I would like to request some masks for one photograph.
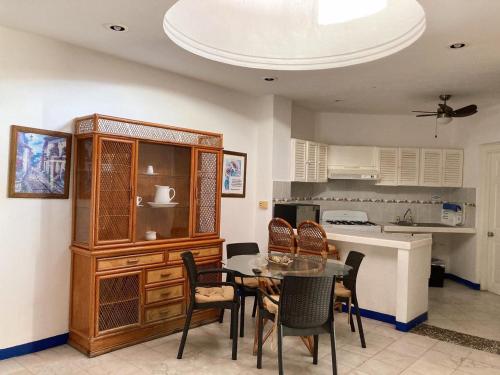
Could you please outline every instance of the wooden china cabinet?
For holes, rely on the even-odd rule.
[[[76,145],[74,175],[70,330],[69,341],[71,345],[91,356],[182,330],[184,324],[187,298],[187,282],[180,256],[183,251],[192,251],[200,268],[220,266],[223,240],[219,236],[221,177],[222,135],[95,114],[75,120]],[[155,197],[156,185],[175,189],[175,197],[167,204],[156,204]],[[218,311],[211,310],[195,314],[193,324],[201,324],[217,320]]]

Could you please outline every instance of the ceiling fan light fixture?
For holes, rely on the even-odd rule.
[[[441,125],[445,125],[451,123],[453,120],[453,118],[443,113],[437,115],[437,120],[436,118],[437,123]]]
[[[398,52],[415,42],[424,32],[426,25],[424,9],[417,0],[303,0],[299,1],[281,0],[214,0],[210,1],[190,0],[179,0],[165,12],[163,23],[164,31],[171,40],[182,48],[192,53],[211,60],[242,67],[272,70],[320,70],[353,65],[376,60]]]

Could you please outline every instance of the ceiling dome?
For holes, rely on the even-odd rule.
[[[164,19],[164,31],[179,46],[197,55],[220,62],[245,67],[278,70],[311,70],[341,67],[375,60],[400,51],[418,39],[425,30],[425,12],[417,0],[209,0],[179,0],[166,13]]]

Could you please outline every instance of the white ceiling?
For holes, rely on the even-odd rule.
[[[18,29],[29,31],[213,83],[255,95],[274,94],[285,96],[304,106],[315,110],[360,113],[408,113],[413,109],[434,110],[438,94],[445,92],[455,95],[449,103],[454,108],[473,103],[481,108],[500,103],[500,10],[500,0],[419,0],[427,14],[427,31],[415,44],[396,54],[377,61],[349,67],[317,71],[270,71],[236,67],[208,60],[186,52],[169,40],[162,29],[163,15],[176,0],[43,0],[0,0],[0,24]],[[108,23],[126,24],[130,30],[125,33],[110,32],[102,26]],[[469,46],[460,50],[452,50],[447,47],[450,43],[465,41]],[[266,76],[278,76],[278,81],[267,83],[261,79]]]

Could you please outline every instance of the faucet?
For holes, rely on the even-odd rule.
[[[413,220],[411,208],[408,208],[403,216],[403,222],[407,222],[411,224],[413,224]],[[408,213],[409,215],[408,220],[407,217]]]

